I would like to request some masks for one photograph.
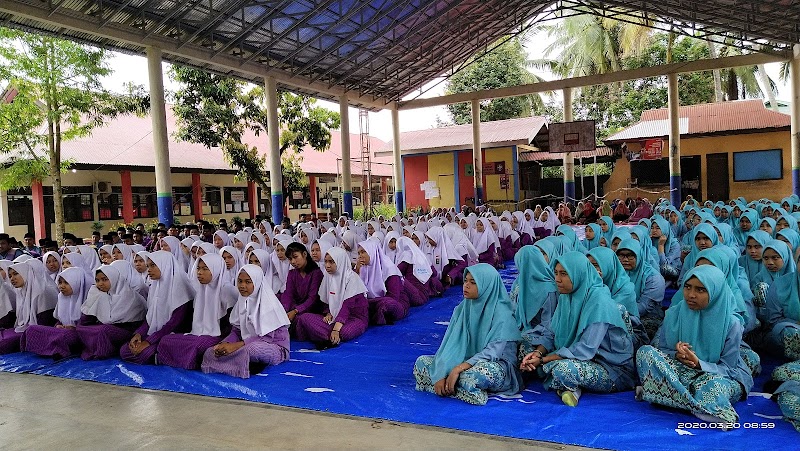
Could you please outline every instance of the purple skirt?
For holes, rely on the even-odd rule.
[[[4,329],[0,331],[0,355],[14,353],[20,351],[21,339],[24,333],[17,332],[13,329]]]
[[[201,336],[178,334],[170,334],[161,339],[157,348],[158,364],[163,365],[191,370],[199,369],[205,352],[209,348],[217,344],[221,341],[221,337],[207,336]]]
[[[25,351],[34,353],[43,356],[61,358],[76,355],[80,352],[81,343],[80,338],[76,329],[70,329],[36,325],[32,325],[25,331],[21,347]]]
[[[77,326],[76,330],[84,347],[80,357],[84,360],[98,360],[118,356],[118,352],[121,345],[129,340],[133,336],[133,332],[110,324],[99,324],[101,325],[83,326]]]

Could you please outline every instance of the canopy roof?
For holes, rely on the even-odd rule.
[[[576,0],[553,1],[529,0],[22,0],[0,1],[0,24],[55,35],[129,53],[143,54],[147,46],[162,48],[166,60],[229,75],[261,84],[266,75],[274,76],[282,88],[335,100],[347,92],[349,104],[378,110],[416,91],[435,78],[457,72],[471,57],[486,53],[500,37],[517,34],[537,22],[586,12],[622,20],[646,17],[653,26],[691,35],[721,39],[730,38],[743,48],[762,43],[783,48],[800,41],[800,4],[792,0],[628,0],[606,1]]]

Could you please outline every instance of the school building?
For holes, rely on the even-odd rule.
[[[725,200],[742,196],[749,200],[763,198],[780,198],[792,192],[790,116],[767,108],[762,100],[755,99],[679,107],[681,190],[681,200],[690,195],[697,199]],[[667,109],[643,111],[640,121],[607,138],[604,143],[619,152],[612,174],[605,184],[605,192],[614,197],[647,197],[652,200],[670,195],[669,145],[668,138],[670,128]]]
[[[62,161],[74,161],[67,173],[62,175],[65,230],[80,237],[89,237],[96,222],[103,222],[104,230],[121,223],[157,222],[158,214],[154,167],[155,158],[150,117],[122,116],[91,132],[90,136],[62,142]],[[177,140],[172,136],[177,124],[169,104],[167,108],[173,208],[176,223],[202,219],[211,220],[252,217],[270,215],[270,192],[252,182],[238,179],[220,149]],[[332,131],[331,147],[323,153],[307,146],[302,153],[301,167],[308,177],[308,187],[286,194],[288,215],[293,222],[303,213],[314,213],[321,217],[341,211],[341,136],[339,131]],[[9,191],[0,191],[0,230],[20,239],[27,232],[35,232],[38,238],[54,235],[53,183],[47,179],[30,187]],[[372,202],[389,202],[393,195],[391,158],[373,158],[371,166]],[[352,160],[352,181],[354,202],[359,205],[364,191],[360,158],[361,139],[359,134],[350,134],[351,155],[358,159]],[[267,136],[263,133],[258,137],[251,133],[244,137],[245,144],[257,147],[263,155],[267,146]],[[371,136],[370,145],[373,150],[383,147],[385,142]],[[0,155],[0,164],[8,164],[15,155]]]

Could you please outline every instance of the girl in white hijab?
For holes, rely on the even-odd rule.
[[[240,252],[235,246],[226,246],[219,250],[219,255],[224,259],[226,266],[222,277],[231,284],[235,284],[236,275],[241,267],[243,260]]]
[[[489,220],[485,218],[480,218],[476,223],[475,229],[473,235],[472,242],[478,254],[478,263],[486,263],[496,267],[496,254],[498,250],[496,244],[498,240]]]
[[[132,289],[146,298],[149,292],[149,285],[146,284],[138,272],[132,264],[123,260],[122,261],[118,260],[111,263],[111,266],[115,267],[126,280]]]
[[[47,275],[50,280],[55,284],[57,284],[57,279],[58,275],[61,271],[61,257],[58,253],[53,251],[50,251],[45,253],[42,257],[42,262],[44,263]]]
[[[221,249],[225,246],[231,246],[231,241],[230,237],[227,232],[221,230],[217,230],[214,234],[212,240],[213,240],[213,244],[216,249]]]
[[[78,251],[82,256],[85,262],[85,267],[90,274],[93,274],[94,270],[102,264],[96,250],[90,246],[86,245],[77,245]]]
[[[371,323],[379,325],[391,324],[407,316],[410,305],[407,298],[402,298],[403,284],[402,275],[395,264],[384,255],[381,249],[381,243],[371,238],[359,244],[359,256],[356,270],[367,289],[367,297],[370,308]]]
[[[445,289],[452,285],[460,284],[463,276],[463,271],[466,267],[467,263],[455,250],[451,242],[442,227],[432,227],[424,234],[431,247],[431,251],[429,255],[432,265],[440,275]]]
[[[362,241],[359,236],[354,230],[348,230],[343,233],[342,238],[342,243],[341,245],[344,250],[347,251],[352,263],[356,263],[358,256],[358,252],[357,245],[359,241]]]
[[[411,306],[419,306],[427,303],[429,297],[437,293],[433,292],[429,282],[433,279],[433,270],[427,258],[409,237],[402,237],[397,240],[398,264],[398,269],[403,275],[405,284],[404,286],[403,295],[407,297],[408,301]]]
[[[222,342],[206,350],[203,358],[202,369],[204,373],[221,373],[243,378],[250,378],[252,366],[258,366],[257,373],[266,366],[276,365],[288,360],[290,344],[288,327],[290,323],[284,309],[265,280],[262,269],[255,265],[243,265],[237,276],[238,299],[230,316],[232,331]]]
[[[152,282],[148,293],[147,304],[147,312],[145,320],[136,331],[130,341],[120,349],[120,356],[124,360],[140,364],[153,363],[158,344],[162,338],[184,326],[191,309],[190,301],[195,297],[195,289],[190,283],[188,275],[179,264],[172,253],[164,251],[157,251],[149,254],[148,273]]]
[[[59,292],[56,306],[53,315],[57,320],[55,327],[39,325],[30,325],[25,333],[24,346],[24,351],[31,352],[43,356],[61,358],[77,354],[80,349],[80,340],[75,328],[78,324],[82,315],[81,308],[88,295],[89,290],[93,284],[91,280],[87,278],[83,268],[71,267],[61,272],[58,277],[58,284]]]
[[[179,266],[184,272],[188,273],[189,265],[189,256],[182,251],[181,242],[177,237],[169,236],[165,236],[159,241],[161,251],[169,251],[174,257]]]
[[[289,260],[285,254],[286,248],[294,241],[288,236],[285,238],[281,238],[274,247],[275,249],[271,257],[271,260],[273,275],[270,287],[271,286],[275,295],[279,297],[285,290],[289,272],[291,268]]]
[[[16,296],[13,288],[8,280],[7,271],[12,264],[12,262],[7,260],[0,260],[0,330],[13,327],[16,316]]]
[[[46,271],[42,262],[35,259],[30,259],[23,262],[10,265],[8,271],[8,278],[14,290],[16,309],[16,319],[13,330],[9,329],[0,331],[0,354],[8,353],[8,346],[12,346],[15,352],[20,350],[20,340],[23,334],[30,325],[44,325],[51,326],[55,324],[53,314],[57,301],[57,294],[56,285],[50,282],[46,275]],[[47,279],[48,283],[41,283]]]
[[[368,302],[365,294],[367,290],[359,275],[352,270],[348,253],[344,249],[335,247],[328,250],[324,258],[324,275],[319,290],[320,300],[328,306],[322,314],[308,312],[297,316],[296,333],[299,340],[313,342],[321,349],[338,345],[342,342],[351,340],[359,336],[367,329],[369,320],[369,311]]]
[[[400,237],[400,234],[396,231],[390,231],[385,235],[383,242],[383,253],[392,263],[397,264],[399,261],[400,252],[398,250],[397,245],[397,241]]]
[[[83,315],[76,329],[83,347],[81,354],[83,360],[104,359],[118,355],[120,346],[129,340],[144,318],[146,310],[146,303],[144,298],[133,290],[117,269],[108,265],[103,265],[95,271],[95,286],[91,287],[81,310]]]
[[[225,263],[221,256],[212,252],[199,257],[190,277],[190,281],[196,293],[193,302],[193,314],[190,334],[172,333],[162,338],[157,348],[158,364],[192,370],[199,368],[204,354],[207,349],[219,343],[223,335],[227,335],[230,330],[228,315],[238,300],[238,293],[234,285],[223,279]]]

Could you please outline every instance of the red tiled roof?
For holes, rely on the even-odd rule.
[[[450,148],[472,148],[472,124],[465,124],[414,131],[404,132],[400,134],[401,152],[424,150],[432,150]],[[532,117],[519,118],[488,122],[482,122],[480,129],[482,144],[487,145],[511,142],[523,142],[527,144],[547,123],[546,118],[541,116],[530,116]],[[391,152],[393,144],[391,140],[378,152],[385,153]]]
[[[128,116],[121,116],[102,127],[92,130],[92,135],[62,142],[62,160],[72,159],[78,164],[140,167],[154,167],[155,161],[153,147],[151,117],[148,115],[144,117]],[[175,140],[173,134],[176,128],[175,117],[169,104],[166,113],[169,138],[170,162],[171,167],[207,172],[232,170],[219,148],[207,148],[203,145]],[[310,147],[304,148],[301,166],[304,172],[311,174],[337,174],[337,160],[341,154],[340,131],[332,131],[331,148],[324,152],[319,152]],[[267,145],[267,135],[263,133],[257,137],[252,133],[248,133],[244,138],[246,144],[257,147],[260,153],[265,154]],[[360,135],[350,133],[351,157],[360,159]],[[373,164],[372,174],[376,176],[392,176],[392,167],[384,164]],[[385,145],[384,141],[373,137],[370,144],[372,149],[378,149]],[[361,164],[353,161],[352,172],[354,176],[361,173]],[[374,163],[391,163],[391,157],[373,158]]]
[[[761,99],[712,103],[679,107],[679,113],[682,135],[701,135],[739,131],[786,128],[790,127],[790,116],[782,113],[767,109]],[[640,121],[604,140],[607,144],[640,139],[668,136],[668,108],[645,111],[642,113]]]

